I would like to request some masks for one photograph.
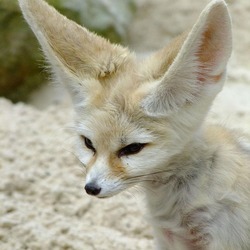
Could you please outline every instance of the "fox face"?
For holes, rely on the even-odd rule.
[[[231,53],[231,21],[224,1],[217,0],[210,3],[201,14],[196,23],[190,31],[182,34],[165,47],[147,58],[140,60],[126,48],[113,44],[71,21],[60,14],[45,2],[41,0],[19,0],[24,16],[37,37],[50,64],[56,79],[64,84],[72,97],[75,110],[75,124],[77,135],[77,154],[87,172],[85,188],[88,194],[102,198],[112,196],[133,185],[139,183],[153,182],[159,179],[161,174],[170,176],[177,170],[173,168],[168,163],[173,156],[179,153],[191,138],[199,132],[200,126],[209,109],[216,94],[221,90],[225,77],[227,62]]]
[[[167,159],[179,149],[174,146],[176,142],[175,134],[165,118],[161,119],[145,115],[141,110],[135,94],[135,96],[126,94],[125,96],[118,91],[118,93],[114,93],[113,96],[106,100],[97,107],[90,109],[85,118],[76,114],[76,122],[75,126],[79,135],[77,148],[78,157],[84,165],[87,172],[85,189],[89,194],[101,197],[107,197],[115,194],[135,184],[146,181],[154,181],[154,174],[158,173],[162,170]]]

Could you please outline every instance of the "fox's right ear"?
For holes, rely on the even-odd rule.
[[[125,48],[112,44],[105,39],[93,34],[83,27],[68,19],[59,13],[52,7],[42,0],[19,0],[20,7],[26,20],[32,29],[38,39],[47,58],[50,63],[55,74],[59,81],[65,82],[68,89],[73,96],[73,100],[77,103],[83,100],[90,88],[96,91],[101,91],[102,83],[122,68],[130,56],[129,51]]]
[[[226,68],[228,60],[231,54],[232,44],[231,21],[226,4],[223,0],[212,0],[201,14],[198,20],[191,30],[188,35],[181,36],[166,48],[153,55],[147,63],[146,72],[151,70],[151,74],[153,79],[148,87],[146,96],[142,102],[141,106],[148,115],[155,116],[165,116],[184,108],[185,107],[194,107],[201,104],[201,102],[209,108],[211,101],[221,89],[225,76]]]

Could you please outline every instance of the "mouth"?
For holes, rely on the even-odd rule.
[[[113,196],[98,196],[95,198],[102,199],[106,199],[111,197]]]
[[[110,198],[120,193],[122,191],[118,191],[116,192],[112,192],[102,193],[104,194],[101,193],[96,196],[96,198],[101,199],[105,199]]]
[[[122,189],[122,190],[120,189],[116,190],[115,188],[114,190],[110,191],[111,190],[103,192],[101,192],[105,190],[103,190],[98,194],[93,196],[96,198],[99,199],[105,199],[110,198],[121,193],[121,192],[126,189]]]

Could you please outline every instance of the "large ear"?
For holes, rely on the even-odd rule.
[[[155,80],[148,85],[146,97],[142,100],[142,107],[148,114],[154,116],[163,115],[167,115],[188,104],[195,103],[198,98],[206,98],[206,96],[213,95],[213,97],[218,93],[222,86],[226,69],[227,62],[231,54],[232,45],[231,30],[231,20],[224,0],[215,0],[210,3],[201,14],[197,22],[187,36],[183,35],[175,41],[166,49],[162,50],[149,59],[153,62],[154,66],[148,61],[146,66],[148,69],[153,68],[153,73],[159,78],[153,77]],[[162,72],[165,67],[165,73]]]
[[[48,60],[51,64],[52,68],[59,80],[66,81],[71,89],[73,94],[79,95],[79,91],[86,91],[84,88],[84,82],[87,79],[95,79],[97,84],[111,76],[116,72],[122,69],[123,66],[130,55],[129,51],[121,46],[113,45],[106,40],[90,32],[83,27],[68,19],[59,13],[52,7],[42,0],[19,0],[19,3],[25,18],[37,37]],[[97,88],[101,86],[96,86]]]

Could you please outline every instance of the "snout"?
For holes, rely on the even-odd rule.
[[[90,182],[92,183],[89,183],[85,185],[85,189],[87,193],[88,194],[94,196],[98,195],[99,193],[100,195],[101,189],[96,183]]]

